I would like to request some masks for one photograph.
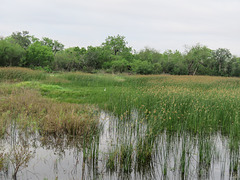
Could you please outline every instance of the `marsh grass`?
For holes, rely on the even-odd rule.
[[[235,78],[200,76],[135,76],[77,73],[61,73],[50,75],[43,74],[47,79],[34,77],[18,79],[23,81],[15,84],[1,85],[0,93],[1,109],[1,134],[7,133],[7,127],[14,118],[22,129],[30,128],[35,129],[42,134],[66,134],[83,137],[84,147],[90,147],[82,150],[86,161],[90,160],[93,164],[99,159],[99,125],[96,107],[114,115],[117,119],[114,125],[114,143],[109,145],[109,149],[105,156],[107,169],[112,172],[122,172],[127,175],[136,172],[141,172],[154,166],[156,158],[160,158],[162,178],[167,178],[172,168],[183,179],[189,178],[193,170],[192,165],[199,170],[195,174],[201,178],[208,178],[215,159],[216,149],[212,137],[218,134],[228,139],[228,147],[231,160],[229,170],[231,174],[238,174],[239,164],[240,116],[240,79]],[[12,80],[17,79],[14,75],[8,75]],[[170,160],[174,162],[172,167]],[[89,146],[87,142],[92,142]]]
[[[4,131],[7,129],[7,125],[9,120],[16,119],[18,123],[19,127],[23,129],[31,127],[38,130],[42,134],[53,133],[59,135],[63,133],[70,135],[88,136],[92,130],[97,129],[98,125],[97,114],[97,109],[93,107],[85,105],[80,105],[64,103],[58,103],[48,99],[42,98],[40,94],[37,91],[28,89],[21,88],[19,89],[14,89],[10,95],[5,97],[2,101],[1,108],[1,122]]]
[[[14,82],[18,81],[35,80],[41,80],[46,79],[46,73],[40,71],[28,69],[29,68],[12,67],[4,67],[6,68],[0,67],[0,81],[10,81]]]

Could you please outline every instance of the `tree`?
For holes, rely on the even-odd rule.
[[[227,63],[227,72],[228,76],[235,76],[240,77],[240,58],[235,56],[233,56],[231,60]]]
[[[177,51],[167,50],[162,54],[161,63],[163,72],[166,73],[178,75],[183,75],[187,74],[187,67],[185,63],[184,62],[184,58],[181,52]]]
[[[93,69],[101,69],[105,59],[104,58],[103,49],[101,47],[97,47],[89,46],[88,45],[87,50],[84,56],[86,70],[91,71]]]
[[[7,39],[1,39],[0,42],[0,66],[19,66],[22,59],[25,55],[25,50],[18,44],[12,43],[11,39],[9,38]]]
[[[23,31],[21,32],[13,32],[11,36],[10,37],[15,40],[15,42],[21,46],[22,48],[27,49],[28,47],[31,43],[34,38],[33,36],[30,36],[28,31]]]
[[[118,35],[116,36],[108,36],[106,39],[104,43],[102,43],[102,47],[105,48],[103,49],[109,51],[110,53],[116,56],[117,55],[125,54],[123,55],[125,56],[129,55],[129,53],[130,53],[132,49],[131,47],[127,47],[127,41],[125,41],[125,37],[123,36]]]
[[[41,43],[46,46],[49,46],[52,50],[52,51],[54,54],[55,56],[57,52],[62,50],[64,49],[64,45],[57,41],[58,40],[53,40],[49,38],[45,37],[43,37]]]
[[[131,64],[132,71],[135,73],[140,74],[152,74],[153,72],[153,64],[152,64],[149,62],[148,61],[134,60]]]
[[[72,48],[68,48],[62,51],[57,52],[55,56],[54,57],[54,62],[52,63],[53,69],[54,70],[62,70],[71,71],[82,70],[84,66],[84,56],[86,49],[84,48],[74,47],[70,47]]]
[[[122,58],[119,60],[115,60],[111,62],[112,70],[115,72],[121,72],[119,73],[127,72],[129,69],[130,65],[128,61]]]
[[[223,48],[219,48],[213,52],[214,58],[216,61],[218,68],[218,74],[222,74],[222,71],[226,71],[227,70],[223,68],[225,68],[224,66],[227,62],[231,60],[232,56],[231,52],[227,49]]]
[[[206,47],[207,46],[202,46],[199,44],[196,45],[191,47],[187,52],[185,58],[186,64],[187,62],[188,73],[189,75],[193,75],[197,74],[197,73],[200,69],[202,70],[207,68],[209,64],[209,62],[212,58],[212,50]]]
[[[151,63],[158,63],[160,62],[162,58],[162,54],[157,51],[157,50],[149,48],[146,47],[145,49],[141,50],[140,51],[136,56],[138,60],[139,59],[143,61],[147,61]]]
[[[26,65],[31,67],[32,66],[40,66],[42,67],[50,65],[54,58],[54,57],[53,53],[50,47],[42,45],[40,42],[36,42],[32,44],[31,44],[27,50],[26,59]]]

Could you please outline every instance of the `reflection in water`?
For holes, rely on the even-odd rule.
[[[113,179],[227,179],[235,177],[239,177],[238,169],[234,171],[233,163],[239,157],[237,153],[229,152],[228,143],[228,139],[218,134],[213,135],[195,136],[191,135],[185,132],[172,134],[165,132],[152,136],[146,124],[138,122],[139,118],[137,112],[133,111],[130,120],[122,121],[106,113],[102,112],[100,118],[101,129],[100,133],[95,135],[91,138],[62,136],[57,136],[53,134],[41,135],[37,132],[23,132],[18,130],[17,126],[13,124],[8,133],[1,141],[1,147],[5,147],[3,151],[9,154],[14,154],[13,148],[21,147],[21,153],[29,156],[18,170],[16,177],[19,179]],[[0,172],[0,179],[10,179],[14,173],[17,161],[12,158],[6,169]],[[235,160],[230,163],[229,159]]]

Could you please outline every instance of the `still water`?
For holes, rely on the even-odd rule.
[[[191,136],[187,133],[175,134],[170,134],[163,132],[157,137],[154,143],[150,163],[147,167],[137,168],[135,153],[137,149],[136,143],[139,136],[144,136],[146,125],[143,124],[137,131],[132,130],[138,118],[137,112],[132,112],[131,121],[127,121],[121,124],[117,118],[102,111],[100,117],[101,129],[99,136],[93,138],[91,142],[87,142],[82,139],[70,138],[65,136],[57,137],[53,135],[46,136],[42,136],[38,133],[19,132],[16,126],[11,127],[8,134],[1,141],[1,151],[8,153],[8,161],[3,171],[0,171],[0,179],[11,179],[17,167],[16,152],[22,157],[29,154],[29,158],[26,163],[22,163],[17,172],[16,179],[31,180],[39,179],[40,180],[54,180],[52,179],[67,180],[100,179],[236,179],[240,178],[239,174],[239,170],[231,171],[232,164],[230,160],[239,163],[239,156],[230,153],[228,145],[228,139],[218,133],[204,138],[200,138],[196,136]],[[133,148],[131,158],[127,172],[121,170],[122,166],[117,164],[113,171],[108,166],[109,154],[119,147],[123,144],[131,144]],[[15,149],[20,148],[20,152]]]

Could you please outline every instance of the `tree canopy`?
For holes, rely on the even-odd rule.
[[[25,64],[31,67],[36,66],[42,66],[40,67],[48,66],[54,59],[53,52],[52,54],[52,49],[48,46],[43,45],[39,42],[34,42],[36,43],[31,44],[27,50],[26,53],[26,60]]]

